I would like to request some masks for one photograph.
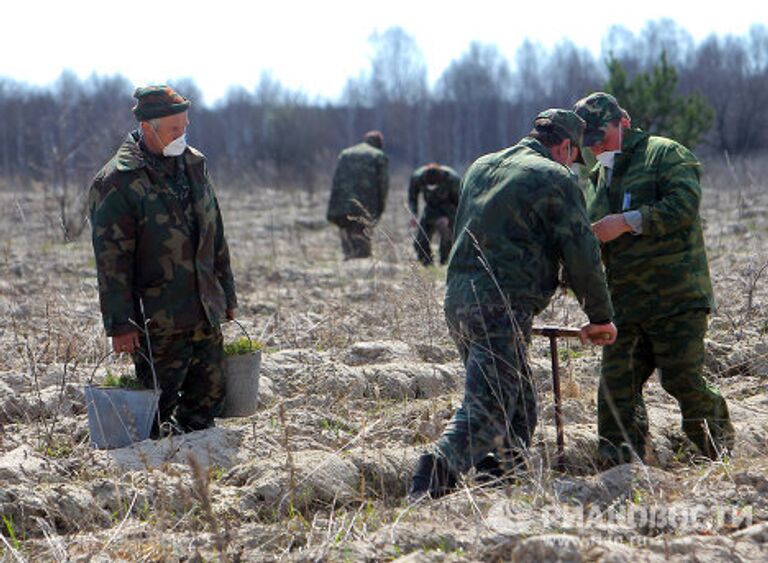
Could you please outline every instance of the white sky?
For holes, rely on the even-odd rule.
[[[526,37],[549,49],[566,38],[598,55],[603,37],[611,25],[620,24],[637,35],[649,20],[672,18],[698,41],[712,33],[745,35],[753,23],[768,24],[768,6],[760,0],[731,0],[721,3],[663,0],[585,2],[552,0],[539,2],[483,0],[456,2],[428,0],[276,0],[266,1],[200,0],[156,1],[140,0],[7,0],[0,10],[0,76],[41,86],[52,82],[67,68],[83,79],[92,74],[121,74],[135,84],[164,82],[172,78],[191,77],[202,90],[207,104],[217,101],[232,84],[252,89],[265,69],[288,88],[333,99],[340,94],[347,79],[368,68],[371,52],[368,37],[375,31],[398,25],[415,38],[427,61],[430,83],[437,79],[450,62],[464,53],[472,40],[495,44],[513,65],[515,52]],[[594,13],[583,11],[590,5]]]

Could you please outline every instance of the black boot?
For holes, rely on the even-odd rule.
[[[449,469],[445,460],[430,453],[422,455],[419,460],[413,478],[411,487],[408,494],[410,501],[415,502],[426,496],[433,498],[438,498],[447,494],[454,490],[456,486],[456,477]]]
[[[476,464],[475,465],[476,473],[477,471],[476,480],[481,484],[493,482],[500,480],[504,475],[504,471],[500,462],[496,456],[492,453],[489,453]]]
[[[480,484],[503,485],[516,483],[518,479],[517,473],[523,466],[524,461],[522,455],[518,452],[512,455],[511,463],[507,462],[502,462],[496,454],[490,453],[483,458],[474,466],[476,470],[475,480]]]

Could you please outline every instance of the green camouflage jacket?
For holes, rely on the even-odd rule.
[[[422,192],[426,207],[436,209],[452,215],[458,203],[461,178],[456,171],[447,166],[439,165],[440,171],[438,182],[433,185],[427,184],[426,173],[429,165],[425,165],[416,169],[411,176],[408,191],[408,206],[413,215],[418,215],[418,194]]]
[[[701,193],[699,181],[700,164],[693,154],[682,145],[666,138],[653,136],[636,129],[625,130],[621,153],[616,155],[610,186],[606,185],[606,169],[599,163],[591,172],[586,195],[588,211],[593,222],[609,214],[639,209],[642,217],[642,234],[636,235],[628,233],[602,245],[602,256],[618,322],[631,322],[668,316],[692,309],[712,309],[714,301],[699,211]]]
[[[192,212],[186,214],[184,206],[162,174],[149,165],[138,142],[138,132],[132,132],[115,155],[95,177],[90,188],[89,199],[92,239],[96,261],[101,310],[106,333],[111,336],[135,329],[132,320],[142,326],[139,303],[141,299],[151,329],[158,331],[184,330],[206,321],[215,325],[222,321],[226,309],[236,307],[235,289],[220,211],[208,174],[204,155],[191,147],[179,158],[186,166]]]
[[[591,230],[582,193],[566,167],[553,160],[548,149],[535,139],[525,138],[516,145],[478,159],[465,174],[462,184],[447,278],[446,311],[467,306],[509,305],[512,309],[536,315],[546,306],[557,288],[559,267],[563,264],[571,286],[591,322],[606,322],[614,316],[600,260],[599,245]]]
[[[389,185],[388,158],[383,151],[365,142],[362,142],[344,150],[339,154],[333,178],[331,194],[327,212],[327,219],[331,222],[348,217],[364,217],[376,222],[384,212]]]

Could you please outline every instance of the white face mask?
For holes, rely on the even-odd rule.
[[[607,168],[613,168],[615,156],[619,151],[605,151],[596,156],[596,158],[600,164]]]
[[[610,151],[606,151],[596,156],[597,161],[605,167],[608,168],[613,168],[614,164],[615,156],[621,153],[621,149],[623,142],[623,127],[619,124],[618,139],[618,150]]]
[[[172,157],[179,156],[184,152],[187,146],[186,139],[186,134],[184,134],[179,137],[175,139],[163,148],[163,155],[168,157]]]

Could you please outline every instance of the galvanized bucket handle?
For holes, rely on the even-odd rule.
[[[87,381],[87,385],[92,385],[95,375],[95,374],[98,369],[107,358],[114,354],[114,351],[110,350],[105,353],[105,354],[101,356],[97,363],[95,365]]]
[[[245,328],[243,324],[236,319],[231,319],[240,329],[248,340],[249,342],[249,347],[253,349],[253,341],[248,332]]]

